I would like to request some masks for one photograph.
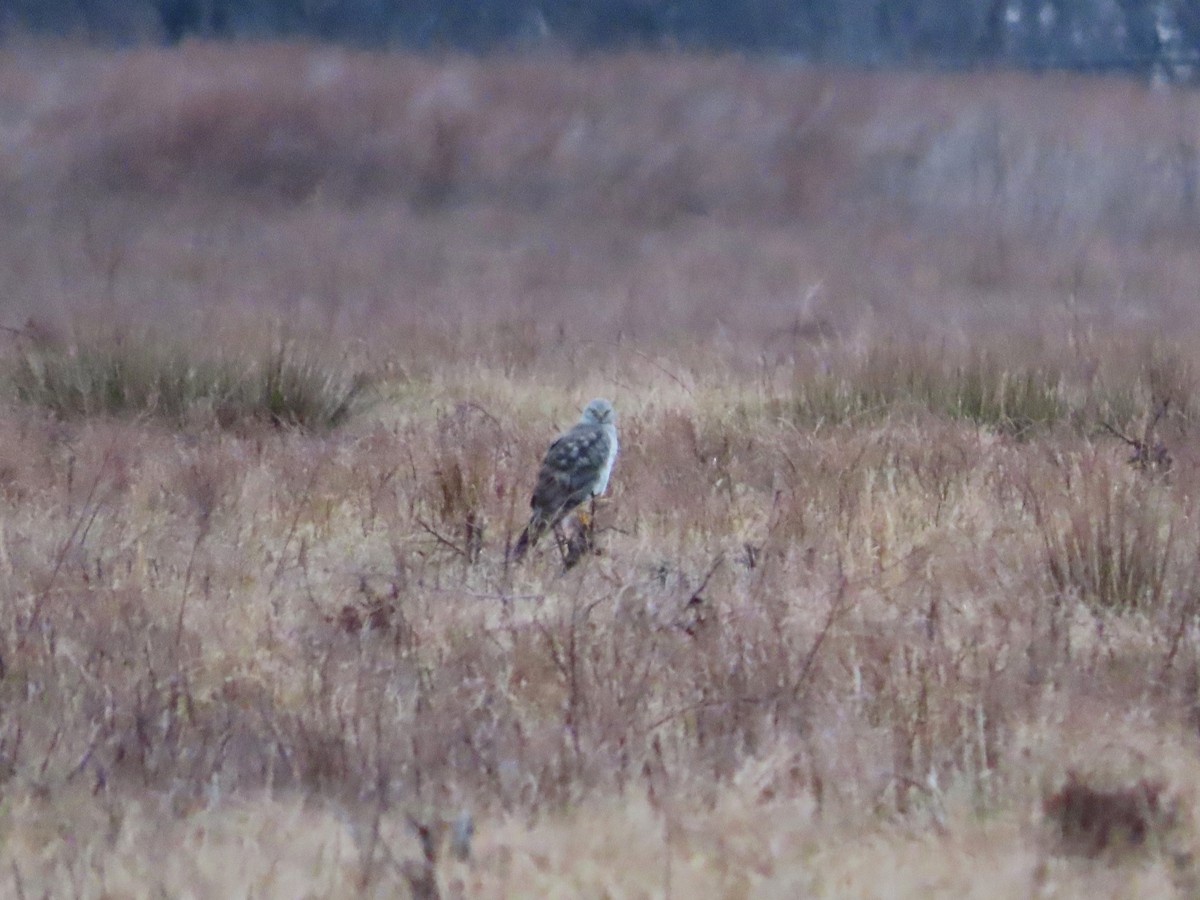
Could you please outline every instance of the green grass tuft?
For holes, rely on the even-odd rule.
[[[1055,424],[1067,418],[1070,410],[1063,396],[1061,374],[1047,368],[1009,368],[984,353],[973,353],[965,362],[945,362],[930,351],[910,350],[903,355],[885,348],[869,352],[842,371],[826,372],[814,378],[798,379],[793,391],[792,416],[801,423],[839,424],[924,410],[954,420],[965,420],[1006,433],[1022,434],[1033,428]]]
[[[366,384],[363,376],[326,363],[312,352],[287,341],[279,341],[267,354],[204,354],[175,341],[147,334],[108,336],[64,347],[23,344],[8,367],[9,387],[18,401],[43,408],[63,419],[103,416],[149,418],[175,425],[199,422],[230,428],[256,422],[318,431],[339,426],[361,404]]]

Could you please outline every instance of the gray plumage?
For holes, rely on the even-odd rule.
[[[551,444],[544,457],[530,503],[532,512],[529,522],[517,540],[513,553],[515,559],[521,559],[547,530],[554,528],[577,506],[590,498],[605,492],[618,451],[618,443],[614,411],[609,400],[597,398],[587,404],[578,423]]]

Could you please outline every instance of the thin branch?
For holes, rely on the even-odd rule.
[[[62,569],[67,554],[81,533],[86,534],[99,511],[100,503],[89,513],[88,509],[95,497],[112,454],[111,446],[105,453],[74,525],[66,541],[62,544],[56,557],[55,564],[45,587],[40,593],[30,614],[27,630],[31,631],[37,626],[43,608]]]
[[[703,578],[700,584],[692,593],[689,598],[688,603],[699,599],[702,593],[712,578],[723,563],[725,558],[724,553],[719,553]]]
[[[416,515],[415,519],[424,531],[436,539],[438,543],[442,544],[461,556],[468,557],[467,551],[456,543],[441,534],[429,524],[420,517]]]
[[[267,596],[271,594],[284,568],[287,550],[298,528],[299,520],[310,497],[318,475],[324,462],[324,458],[317,460],[297,504],[296,511],[293,517],[279,553],[279,560],[267,588]]]
[[[11,863],[16,893],[18,900],[26,900],[21,873],[18,866],[15,858]]]

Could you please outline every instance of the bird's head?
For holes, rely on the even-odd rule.
[[[586,424],[602,425],[607,424],[615,424],[615,412],[609,400],[602,398],[597,398],[590,401],[584,409],[580,422]]]

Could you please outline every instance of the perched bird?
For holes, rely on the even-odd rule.
[[[558,531],[559,523],[574,509],[586,500],[604,493],[618,452],[618,441],[613,407],[608,400],[597,398],[587,404],[578,423],[555,440],[545,454],[530,502],[532,513],[528,524],[522,532],[513,548],[513,559],[521,559],[549,528]]]

